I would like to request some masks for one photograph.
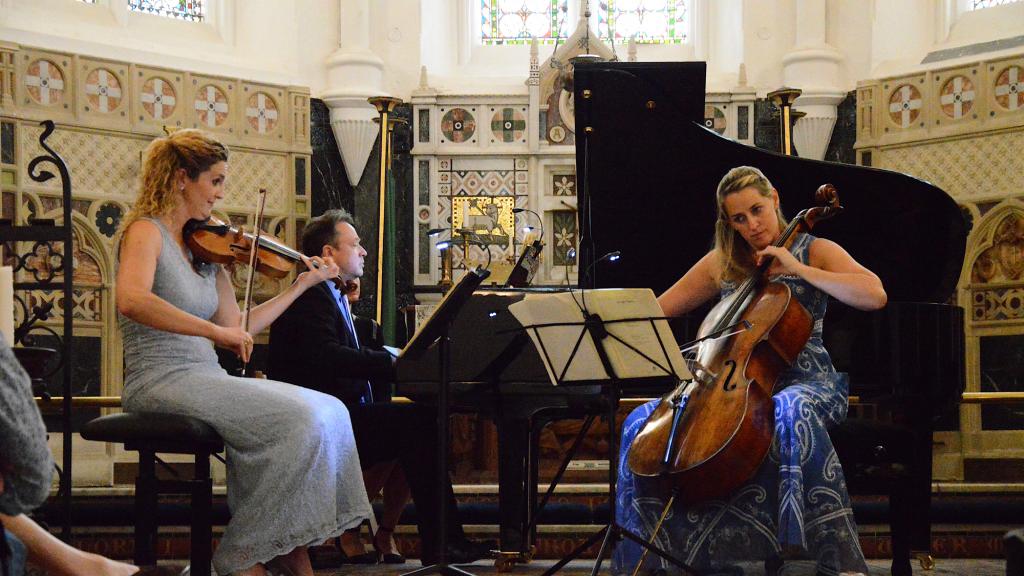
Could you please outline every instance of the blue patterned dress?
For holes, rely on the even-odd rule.
[[[734,567],[724,573],[740,573],[738,563],[794,555],[816,560],[818,574],[868,573],[860,545],[842,469],[826,430],[846,418],[848,381],[845,373],[836,372],[820,337],[828,296],[797,276],[773,278],[789,285],[795,297],[815,318],[812,334],[794,365],[780,376],[774,396],[775,434],[768,456],[751,481],[732,494],[727,501],[711,501],[689,508],[674,504],[657,538],[658,546],[697,568]],[[618,523],[647,540],[664,508],[664,501],[645,479],[634,476],[626,463],[628,451],[636,435],[660,401],[652,401],[634,410],[623,424],[616,504]],[[643,549],[628,539],[618,544],[613,560],[614,574],[631,574]],[[806,264],[812,236],[804,233],[795,240],[792,250],[798,260]],[[650,553],[643,567],[648,570],[662,567],[675,574],[678,569]],[[722,283],[723,298],[738,287],[733,283]],[[757,574],[764,567],[755,561]]]

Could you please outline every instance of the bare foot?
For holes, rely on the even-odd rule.
[[[269,576],[267,571],[262,564],[257,564],[249,568],[235,572],[234,572],[232,576]]]
[[[356,529],[343,532],[339,538],[341,551],[349,558],[360,556],[366,553],[365,545],[361,537],[360,531]]]
[[[140,567],[129,564],[115,561],[99,555],[90,553],[82,552],[81,564],[74,568],[73,574],[84,574],[106,576],[129,576],[138,572]]]
[[[275,572],[285,576],[314,576],[306,546],[300,546],[285,555],[280,556],[272,560],[269,564]]]

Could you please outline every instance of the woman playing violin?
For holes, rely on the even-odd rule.
[[[820,337],[828,296],[865,311],[884,307],[887,297],[878,276],[859,264],[836,243],[801,232],[794,239],[789,250],[774,245],[787,224],[780,209],[778,192],[758,169],[740,166],[729,171],[719,183],[717,194],[718,215],[714,247],[657,300],[668,317],[685,314],[717,296],[726,297],[767,257],[774,257],[768,272],[771,280],[788,284],[794,298],[810,312],[814,321],[811,335],[794,364],[780,375],[774,394],[775,431],[769,453],[752,479],[724,500],[709,501],[687,507],[675,503],[655,542],[696,568],[726,565],[743,560],[764,560],[769,575],[779,570],[783,557],[809,557],[816,561],[818,574],[867,573],[841,468],[826,430],[846,416],[848,384],[845,374],[836,372]],[[630,447],[659,400],[638,408],[624,421],[616,505],[619,522],[635,533],[647,538],[661,515],[664,501],[653,483],[632,473],[626,462]],[[614,572],[630,575],[641,556],[641,547],[625,539],[615,553]],[[650,554],[642,568],[674,567]]]
[[[224,439],[227,456],[228,501],[232,516],[213,558],[217,574],[264,575],[268,564],[287,574],[313,576],[305,546],[337,535],[368,518],[372,511],[366,497],[348,412],[340,400],[314,391],[274,381],[229,376],[219,365],[213,345],[231,350],[246,362],[253,349],[252,334],[241,328],[241,315],[228,274],[221,266],[194,261],[183,237],[183,227],[190,219],[207,220],[223,194],[228,171],[228,150],[202,130],[180,130],[151,143],[146,151],[139,195],[126,221],[120,247],[115,297],[125,348],[125,385],[123,400],[126,410],[172,413],[192,416],[213,426]],[[266,327],[306,289],[339,274],[335,262],[314,258],[285,292],[251,310],[249,329],[254,334]]]

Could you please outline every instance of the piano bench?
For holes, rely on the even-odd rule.
[[[893,555],[891,572],[893,576],[911,576],[911,551],[928,551],[930,547],[931,439],[923,439],[911,428],[877,420],[849,418],[828,431],[841,463],[849,492],[853,494],[883,494],[888,496],[890,531]]]
[[[135,540],[134,561],[136,565],[156,565],[158,494],[188,494],[191,498],[190,563],[192,576],[210,576],[212,551],[212,482],[209,458],[224,450],[223,440],[211,426],[193,417],[162,413],[139,412],[113,414],[94,419],[82,426],[81,435],[88,440],[124,444],[126,450],[139,452],[139,469],[135,484]],[[156,453],[191,454],[195,459],[193,478],[168,480],[156,478],[156,463],[165,464],[157,458]]]

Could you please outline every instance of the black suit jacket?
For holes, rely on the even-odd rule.
[[[270,335],[268,373],[270,378],[314,389],[337,397],[347,404],[356,404],[364,393],[367,380],[387,382],[393,378],[394,371],[390,353],[363,347],[355,347],[333,293],[327,283],[320,283],[304,292],[272,325]]]

